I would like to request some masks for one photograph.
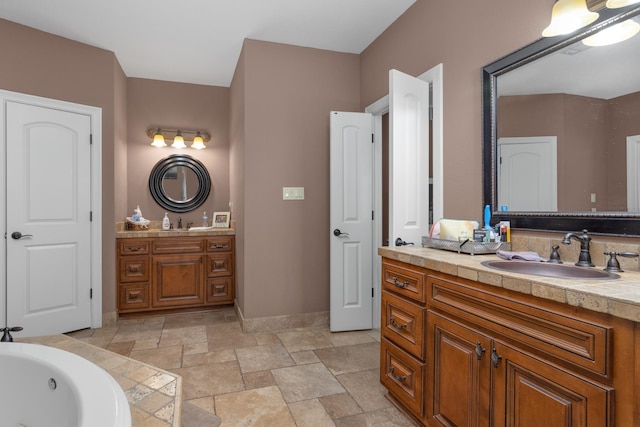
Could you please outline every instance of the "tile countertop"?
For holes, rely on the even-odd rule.
[[[172,230],[166,231],[159,229],[152,229],[144,231],[139,231],[135,230],[131,231],[116,231],[116,238],[139,238],[172,237],[202,237],[224,235],[235,235],[235,229],[231,228],[213,228],[209,230],[191,231],[185,229],[179,230]]]
[[[571,305],[580,307],[634,321],[640,322],[640,272],[619,272],[620,279],[606,280],[564,279],[513,273],[491,269],[480,264],[484,261],[502,259],[495,255],[470,255],[430,248],[406,247],[382,247],[378,249],[379,255],[406,263],[463,278]]]

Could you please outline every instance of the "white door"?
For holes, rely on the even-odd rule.
[[[640,212],[640,135],[635,135],[633,136],[628,136],[626,140],[627,148],[627,212]]]
[[[429,83],[395,70],[390,70],[389,115],[390,113],[389,192],[389,246],[396,246],[406,244],[421,245],[421,237],[427,235],[429,230]]]
[[[62,333],[91,326],[91,222],[91,151],[90,144],[91,116],[16,102],[6,102],[6,231],[7,325],[25,327],[20,336],[29,336]]]
[[[499,162],[498,175],[498,206],[507,206],[509,211],[557,211],[557,165],[556,154],[557,138],[553,136],[545,136],[541,137],[506,137],[498,139],[498,158]]]
[[[338,331],[368,329],[372,328],[372,283],[373,217],[373,162],[372,115],[366,113],[334,112],[330,113],[330,270],[330,331]]]

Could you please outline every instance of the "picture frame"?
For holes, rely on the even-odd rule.
[[[230,212],[214,212],[213,218],[212,219],[212,223],[213,227],[218,228],[229,228],[230,220]]]

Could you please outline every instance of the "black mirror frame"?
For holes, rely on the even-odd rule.
[[[197,160],[187,155],[178,154],[172,155],[158,162],[154,167],[151,172],[149,180],[149,186],[152,196],[157,203],[164,208],[172,212],[182,213],[191,211],[201,206],[206,200],[211,190],[211,179],[205,166]],[[199,186],[197,193],[193,198],[187,201],[176,201],[168,197],[165,192],[163,186],[163,178],[166,172],[171,169],[179,166],[183,166],[188,168],[196,174],[198,180]]]
[[[574,43],[606,27],[640,14],[640,7],[636,5],[618,9],[601,9],[599,19],[589,26],[569,35],[541,39],[514,52],[486,66],[482,70],[483,184],[483,205],[490,205],[492,212],[492,223],[509,220],[512,228],[519,229],[545,231],[570,231],[587,229],[590,233],[624,236],[640,236],[640,214],[623,212],[603,213],[577,212],[500,212],[497,205],[497,126],[496,107],[497,93],[496,78],[502,74]]]

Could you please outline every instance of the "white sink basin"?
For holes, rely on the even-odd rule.
[[[208,227],[192,227],[187,231],[209,231],[214,229],[217,227],[210,226]]]

